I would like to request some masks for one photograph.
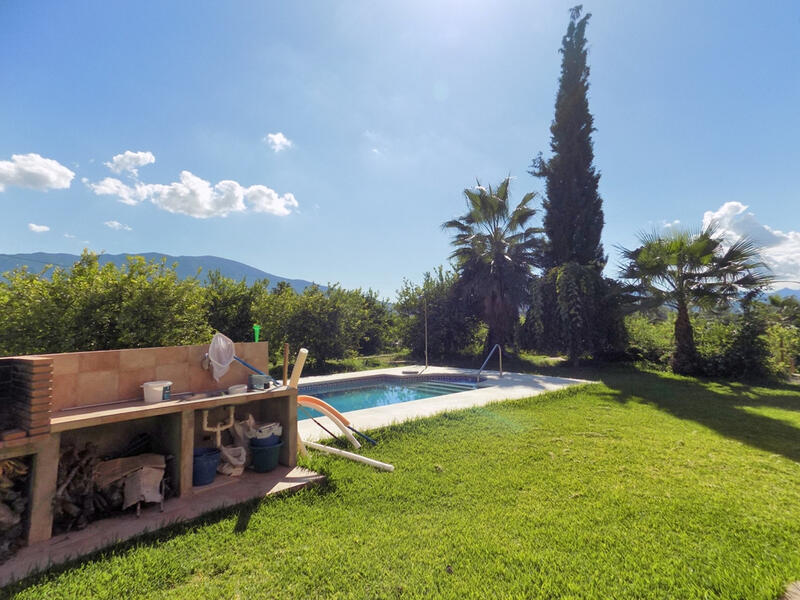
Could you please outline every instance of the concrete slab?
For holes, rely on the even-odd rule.
[[[246,501],[280,493],[289,493],[324,481],[324,476],[303,468],[279,465],[275,470],[263,474],[246,471],[239,477],[229,477],[218,475],[211,485],[193,488],[191,495],[166,500],[163,513],[156,504],[142,509],[140,517],[132,513],[95,521],[82,530],[59,535],[23,548],[5,563],[0,566],[0,586],[4,586],[30,574],[129,539],[147,532],[151,532],[176,523],[193,519],[211,511],[240,504]]]
[[[529,397],[570,386],[592,382],[583,380],[504,372],[502,376],[496,371],[483,371],[481,376],[487,379],[481,382],[477,389],[429,398],[353,411],[344,413],[356,429],[363,430],[378,428],[421,417],[426,417],[449,411],[485,405],[494,402]],[[477,370],[443,367],[404,366],[393,368],[332,375],[301,378],[299,384],[300,394],[304,394],[303,387],[311,384],[332,383],[349,381],[362,382],[366,379],[387,375],[414,378],[427,375],[477,376]],[[309,419],[298,421],[298,433],[303,440],[317,441],[331,437]],[[338,431],[330,420],[319,416],[318,421],[334,432]],[[299,418],[305,415],[298,413]]]

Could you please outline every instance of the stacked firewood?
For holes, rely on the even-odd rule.
[[[15,458],[0,461],[0,562],[2,562],[17,550],[23,543],[24,528],[23,517],[27,507],[28,499],[27,480],[28,482],[29,467],[26,460]]]
[[[85,528],[92,521],[121,513],[123,509],[124,499],[124,484],[121,478],[102,488],[97,487],[94,478],[96,467],[100,462],[109,458],[137,454],[149,447],[149,443],[143,444],[141,440],[135,439],[122,452],[109,456],[100,456],[98,447],[89,441],[82,449],[72,445],[65,446],[62,450],[58,470],[57,488],[54,500],[53,521],[53,533],[57,534]],[[165,476],[165,497],[171,496],[171,485]]]
[[[95,495],[95,488],[93,477],[95,467],[101,460],[98,447],[89,441],[80,451],[76,446],[69,445],[62,449],[58,470],[57,485],[53,509],[54,527],[54,534],[83,528],[96,518]]]

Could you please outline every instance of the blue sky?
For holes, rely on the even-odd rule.
[[[514,175],[513,197],[544,187],[526,172],[537,151],[547,151],[560,63],[558,51],[572,2],[403,2],[0,2],[0,252],[79,252],[84,247],[111,253],[153,251],[232,258],[280,275],[373,288],[392,297],[405,276],[418,281],[423,272],[447,261],[449,240],[438,225],[464,211],[462,188]],[[714,216],[731,235],[752,234],[767,245],[767,256],[781,277],[800,280],[800,205],[796,176],[800,159],[800,2],[606,1],[584,6],[593,14],[588,31],[591,73],[590,107],[596,119],[595,149],[606,218],[603,240],[614,264],[617,245],[634,246],[636,231],[675,224],[696,226]]]

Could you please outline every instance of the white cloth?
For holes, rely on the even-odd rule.
[[[147,502],[159,502],[163,499],[160,489],[160,485],[164,475],[164,469],[155,467],[145,467],[128,474],[124,479],[124,500],[123,509],[142,501]]]

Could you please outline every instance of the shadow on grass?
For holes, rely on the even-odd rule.
[[[648,404],[682,420],[693,421],[726,437],[770,453],[779,455],[800,463],[800,428],[786,421],[748,411],[754,408],[772,408],[796,412],[800,411],[800,386],[792,383],[772,381],[754,385],[738,382],[681,377],[670,374],[640,369],[630,364],[612,363],[586,363],[573,367],[558,359],[523,354],[503,356],[504,370],[560,377],[600,381],[613,391],[612,400],[623,403],[636,402]],[[441,361],[443,365],[473,368],[480,364],[480,356],[460,356]]]
[[[247,529],[249,525],[251,517],[260,504],[252,503],[246,503],[240,506],[236,512],[237,520],[235,525],[233,531],[238,534],[244,533]]]
[[[610,388],[619,392],[617,400],[621,402],[635,401],[649,404],[680,419],[693,421],[726,437],[770,453],[781,455],[796,462],[800,462],[800,428],[783,420],[747,411],[747,407],[774,407],[796,411],[800,409],[800,392],[796,391],[774,396],[768,392],[780,390],[774,387],[753,388],[749,386],[733,387],[729,384],[668,376],[650,372],[639,372],[622,376],[618,373],[599,374],[599,379]]]
[[[174,538],[191,532],[199,528],[217,523],[230,517],[236,516],[236,522],[233,529],[234,534],[241,534],[247,531],[252,516],[265,503],[280,501],[290,495],[305,494],[311,497],[324,496],[335,490],[335,483],[330,479],[330,474],[322,468],[316,471],[326,475],[326,479],[310,487],[288,493],[284,492],[263,498],[256,498],[237,505],[225,507],[209,512],[194,519],[175,523],[158,530],[144,533],[127,540],[69,560],[63,563],[33,573],[0,589],[0,599],[11,598],[32,585],[55,579],[61,574],[88,563],[103,561],[113,556],[124,556],[141,547],[160,545]]]
[[[516,366],[528,372],[551,376],[571,377],[599,381],[615,392],[613,399],[619,402],[639,402],[651,405],[679,419],[693,421],[726,437],[770,453],[779,455],[800,463],[800,428],[786,421],[746,410],[750,408],[775,408],[795,412],[800,410],[800,386],[782,382],[766,382],[754,385],[738,382],[681,377],[666,373],[638,369],[634,365],[614,364],[585,364],[578,367],[570,367],[563,364],[543,366],[535,360],[527,359],[524,355],[515,359]]]

